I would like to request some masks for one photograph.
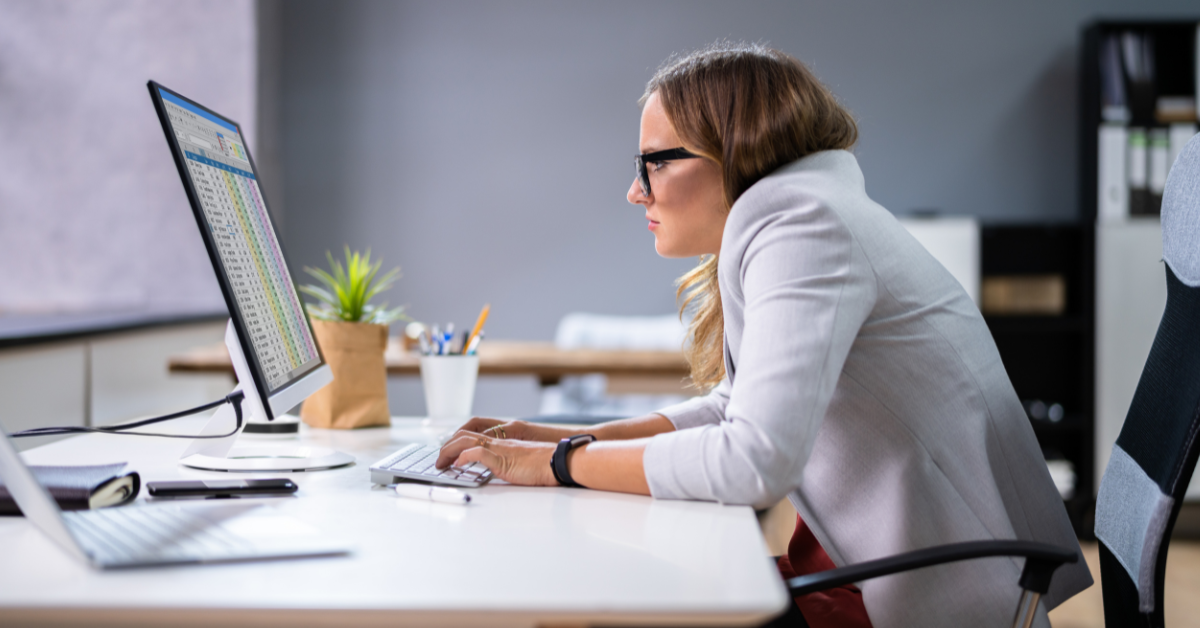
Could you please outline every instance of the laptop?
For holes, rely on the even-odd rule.
[[[349,545],[329,538],[304,522],[276,512],[274,508],[253,503],[144,505],[64,512],[23,462],[6,434],[0,434],[0,478],[28,520],[67,553],[96,568],[103,569],[342,555],[350,553]]]

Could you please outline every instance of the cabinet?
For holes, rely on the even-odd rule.
[[[221,342],[225,327],[224,320],[205,322],[203,317],[190,317],[190,321],[159,325],[132,325],[119,331],[91,330],[59,333],[56,338],[26,342],[0,338],[0,428],[10,432],[49,426],[95,426],[179,410],[217,399],[227,394],[233,384],[229,377],[223,374],[173,375],[166,370],[169,355],[195,347]],[[19,450],[34,447],[66,437],[46,436],[14,440]]]
[[[1075,475],[1073,490],[1064,502],[1078,534],[1091,535],[1090,514],[1095,495],[1094,440],[1094,232],[1089,225],[1075,224],[985,226],[981,231],[981,276],[986,294],[989,282],[1028,277],[1053,277],[1065,287],[1061,308],[1055,313],[1027,314],[997,314],[985,297],[982,308],[1013,387],[1029,412],[1031,424],[1048,461],[1061,469],[1064,460]],[[1047,411],[1056,404],[1062,413]]]

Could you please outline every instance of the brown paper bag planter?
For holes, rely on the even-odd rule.
[[[387,391],[387,378],[384,356],[389,328],[385,325],[366,323],[336,322],[312,319],[313,330],[323,355],[332,370],[334,381],[309,397],[301,407],[301,417],[310,426],[322,428],[346,429],[390,425]]]

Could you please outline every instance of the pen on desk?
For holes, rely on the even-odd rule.
[[[457,489],[412,483],[400,483],[395,486],[395,491],[399,496],[436,502],[463,505],[470,503],[471,496]]]

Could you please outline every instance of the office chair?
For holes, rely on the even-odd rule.
[[[1161,212],[1167,295],[1166,307],[1128,413],[1101,482],[1097,501],[1095,530],[1099,545],[1105,619],[1107,627],[1164,627],[1163,592],[1169,539],[1200,453],[1200,285],[1200,137],[1193,137],[1172,167],[1165,187]]]
[[[791,597],[803,595],[847,584],[946,563],[979,558],[1002,556],[1018,556],[1027,558],[1018,583],[1023,590],[1013,622],[1014,628],[1029,628],[1035,617],[1039,599],[1048,591],[1054,571],[1064,563],[1075,563],[1079,557],[1075,550],[1042,543],[1016,540],[995,540],[966,542],[933,547],[789,579],[787,583]],[[781,619],[803,625],[798,612],[790,612]]]

